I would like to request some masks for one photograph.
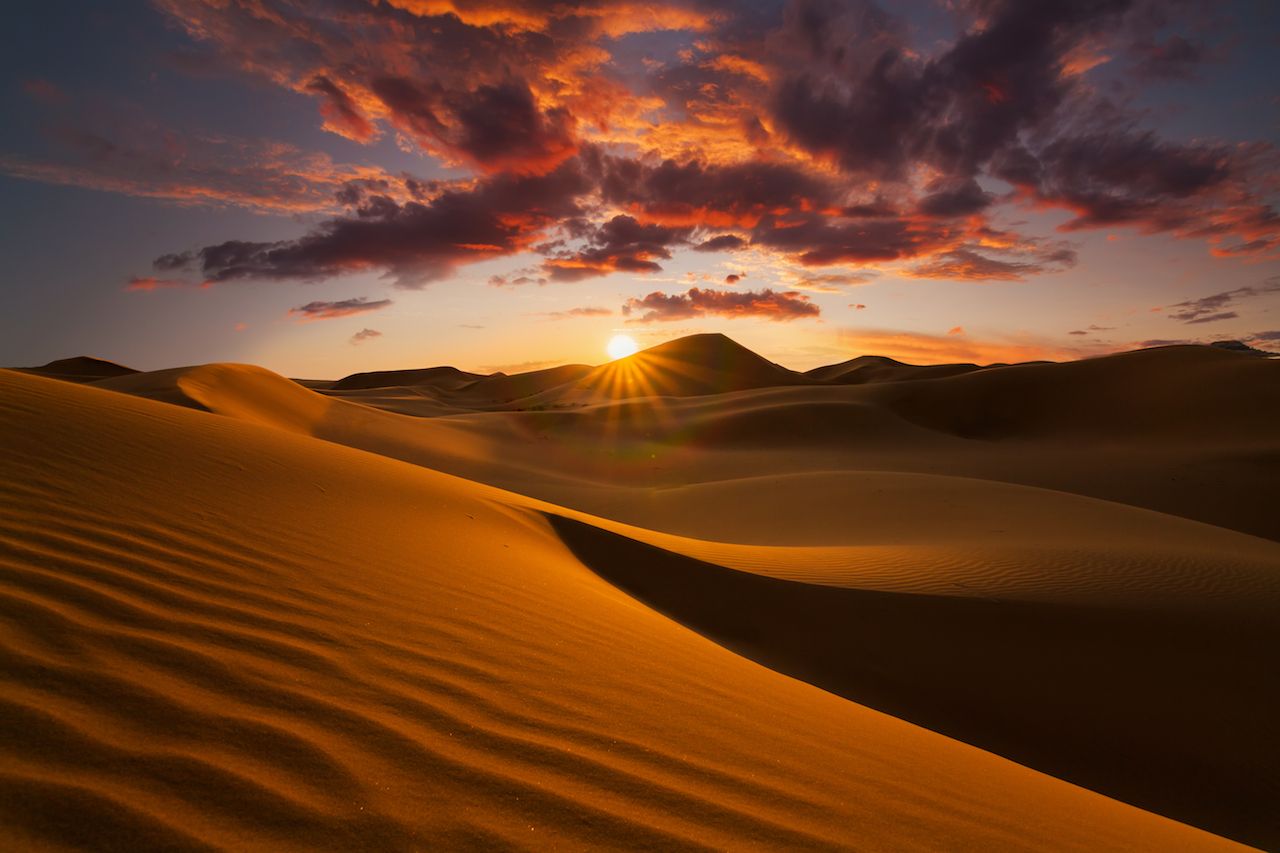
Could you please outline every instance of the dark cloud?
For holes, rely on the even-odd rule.
[[[1200,298],[1186,301],[1167,306],[1169,310],[1168,317],[1186,324],[1200,324],[1238,318],[1239,314],[1235,311],[1225,310],[1240,300],[1257,297],[1269,293],[1280,292],[1280,279],[1271,279],[1262,284],[1246,286]]]
[[[994,201],[994,195],[981,189],[977,182],[971,178],[956,180],[939,179],[932,182],[925,188],[928,194],[921,199],[918,205],[918,211],[925,216],[944,217],[967,216],[982,211]]]
[[[424,147],[463,159],[486,171],[509,171],[539,174],[550,170],[575,152],[572,116],[563,108],[540,110],[526,84],[511,79],[495,85],[482,85],[464,93],[444,91],[434,83],[423,83],[403,77],[380,77],[371,82],[372,90],[392,114],[397,125],[420,141]]]
[[[829,207],[834,202],[837,188],[799,167],[786,164],[759,161],[718,165],[695,160],[681,163],[669,159],[653,166],[641,161],[599,155],[593,161],[605,200],[626,207],[649,220],[675,224],[729,227],[736,225],[751,227],[767,214]],[[721,235],[708,241],[722,240],[707,250],[742,247]]]
[[[336,301],[315,301],[290,309],[289,315],[298,317],[304,321],[336,319],[367,313],[385,308],[393,304],[390,299],[370,300],[367,296]]]
[[[686,242],[691,231],[689,227],[675,227],[657,224],[642,224],[632,216],[616,215],[589,233],[586,246],[580,250],[558,252],[545,262],[544,269],[552,281],[574,281],[608,274],[616,271],[635,272],[656,272],[662,269],[655,259],[670,259],[669,246]]]
[[[708,239],[694,246],[694,251],[708,252],[731,251],[745,247],[748,242],[741,237],[733,234],[722,234]]]
[[[1269,204],[1256,198],[1257,178],[1272,169],[1251,164],[1238,152],[1210,143],[1172,144],[1135,128],[1136,117],[1102,99],[1081,82],[1083,69],[1106,60],[1107,45],[1130,50],[1152,74],[1163,62],[1165,75],[1202,58],[1193,41],[1166,32],[1197,3],[1160,4],[1147,0],[1083,0],[1079,2],[1027,3],[1002,0],[959,3],[979,22],[942,53],[931,58],[910,50],[901,27],[872,4],[841,4],[815,1],[790,5],[784,30],[775,40],[784,73],[772,107],[780,129],[803,148],[837,163],[847,174],[903,186],[921,164],[942,175],[933,182],[948,188],[926,187],[916,209],[926,216],[962,216],[978,213],[994,200],[971,180],[984,171],[1011,182],[1039,204],[1068,208],[1076,214],[1070,229],[1123,225],[1210,239],[1219,255],[1264,254],[1280,247],[1280,220]]]
[[[777,44],[794,67],[778,89],[773,111],[782,130],[801,146],[837,162],[848,172],[889,180],[906,180],[910,165],[923,160],[955,178],[972,177],[997,151],[1013,142],[1022,131],[1047,121],[1072,90],[1072,79],[1061,74],[1066,56],[1086,39],[1115,23],[1129,4],[1126,0],[1087,0],[1049,3],[1001,2],[975,4],[983,25],[973,27],[938,57],[924,58],[910,50],[901,27],[875,6],[866,3],[849,6],[817,0],[791,4]]]
[[[1198,341],[1183,339],[1152,339],[1139,342],[1137,345],[1142,348],[1147,348],[1169,346],[1194,344]]]
[[[819,266],[847,263],[885,262],[931,254],[955,242],[963,233],[947,223],[915,223],[906,219],[834,219],[816,213],[794,218],[767,215],[752,231],[752,243],[792,254],[804,265]]]
[[[458,265],[510,254],[527,248],[549,226],[578,211],[576,198],[590,188],[572,160],[550,174],[537,176],[496,175],[466,191],[448,190],[426,203],[411,201],[400,204],[385,196],[371,196],[350,216],[331,219],[297,240],[270,242],[229,241],[184,254],[163,256],[156,262],[166,269],[195,264],[207,280],[218,282],[245,279],[314,281],[360,271],[385,270],[395,276],[400,287],[415,288],[452,274]]]
[[[351,337],[349,342],[353,345],[357,345],[362,343],[382,336],[381,331],[365,328],[357,332]]]
[[[1084,228],[1124,224],[1139,224],[1150,230],[1172,230],[1185,227],[1201,213],[1205,195],[1222,186],[1231,175],[1232,153],[1220,147],[1205,145],[1181,145],[1163,142],[1150,133],[1124,129],[1060,137],[1034,156],[1024,151],[1013,156],[1014,171],[1003,171],[997,166],[996,175],[1031,192],[1038,200],[1066,207],[1077,215],[1066,228]]]
[[[991,257],[971,248],[961,247],[944,252],[927,262],[915,265],[909,271],[912,276],[924,278],[962,279],[975,281],[992,280],[1017,281],[1032,275],[1061,271],[1075,265],[1076,251],[1065,246],[1030,252],[1025,260]]]
[[[637,323],[664,322],[711,315],[731,318],[754,317],[777,321],[788,321],[801,318],[820,316],[820,309],[803,294],[796,292],[776,292],[770,289],[758,291],[735,292],[715,291],[693,287],[683,294],[666,294],[662,292],[653,292],[642,298],[631,298],[622,306],[622,313],[631,318],[628,322]]]
[[[1199,316],[1194,319],[1184,320],[1189,324],[1199,324],[1239,318],[1239,313],[1233,312],[1220,312],[1213,314]],[[1170,315],[1175,319],[1177,319],[1177,315]]]
[[[725,276],[724,283],[732,285],[738,283],[743,276],[738,274],[730,274]]]

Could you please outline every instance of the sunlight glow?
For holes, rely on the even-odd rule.
[[[616,360],[633,354],[638,351],[638,346],[632,337],[620,334],[612,337],[608,343],[606,348],[610,358]]]

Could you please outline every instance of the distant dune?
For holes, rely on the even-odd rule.
[[[1268,677],[1280,639],[1280,523],[1271,501],[1280,470],[1280,362],[1217,347],[1170,347],[1064,364],[914,366],[868,356],[801,374],[770,362],[720,335],[694,335],[597,367],[573,365],[506,377],[430,367],[300,384],[256,366],[215,364],[144,373],[83,358],[0,375],[0,568],[5,605],[1,833],[16,848],[415,849],[461,847],[563,848],[1207,850],[1280,845],[1273,807],[1280,789],[1280,680]]]
[[[411,370],[380,371],[354,374],[338,380],[331,385],[331,390],[338,391],[358,390],[402,386],[422,385],[452,390],[464,386],[482,378],[481,374],[468,373],[452,367],[446,366]]]
[[[920,366],[905,364],[883,356],[860,356],[845,362],[816,368],[806,372],[806,376],[824,382],[844,384],[863,384],[871,382],[902,381],[929,378],[940,378],[980,370],[979,366],[972,364],[945,364]]]
[[[23,372],[69,381],[84,382],[134,374],[139,371],[106,360],[84,356],[56,360],[39,367],[14,368]]]

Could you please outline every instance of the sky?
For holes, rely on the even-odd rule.
[[[299,378],[335,378],[358,371],[452,364],[466,370],[515,372],[569,362],[602,363],[609,338],[625,333],[644,346],[696,332],[720,332],[796,370],[875,353],[915,363],[1067,360],[1163,343],[1233,339],[1280,351],[1280,5],[1269,0],[921,0],[878,4],[869,0],[543,2],[531,0],[123,0],[109,4],[16,0],[0,42],[0,242],[6,310],[0,314],[0,364],[27,366],[84,353],[145,370],[212,362],[248,362]]]

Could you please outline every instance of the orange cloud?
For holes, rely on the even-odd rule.
[[[145,277],[134,276],[129,278],[123,289],[127,292],[149,292],[161,289],[179,288],[193,286],[189,282],[178,279],[163,279],[149,276]]]
[[[1048,360],[1071,360],[1095,353],[1026,336],[984,339],[977,339],[951,331],[946,334],[937,335],[901,330],[871,329],[842,329],[837,334],[842,346],[855,354],[869,354],[882,355],[912,364],[972,363],[980,364],[1009,363]]]

